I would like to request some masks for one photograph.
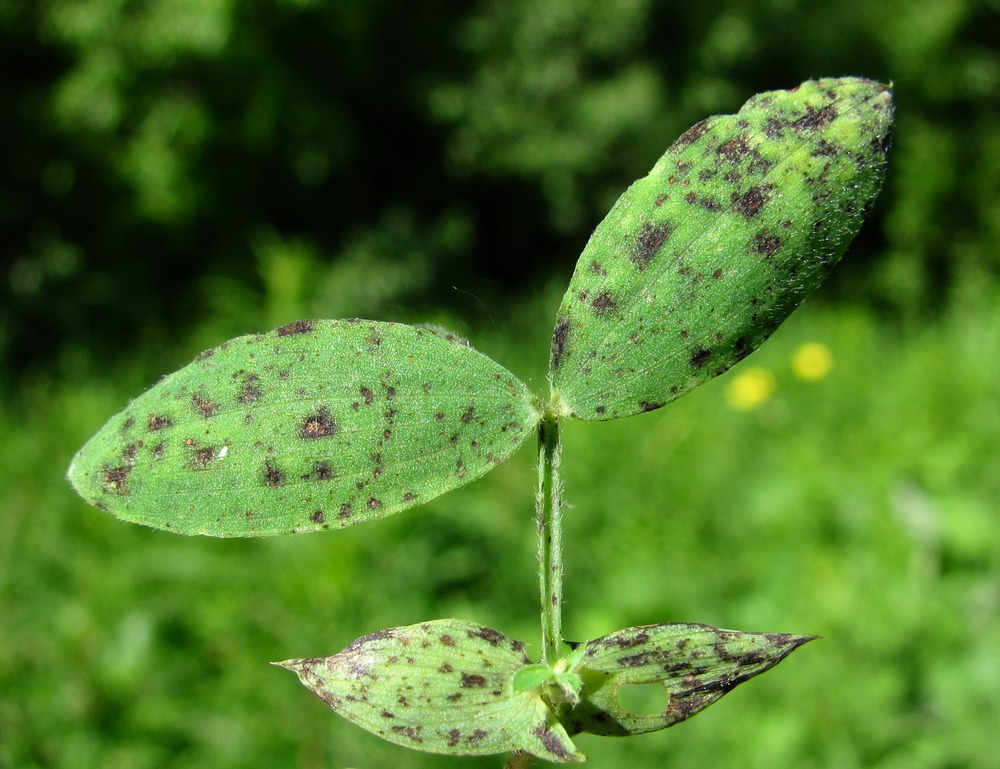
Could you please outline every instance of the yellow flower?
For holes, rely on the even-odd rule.
[[[808,381],[817,381],[827,376],[833,365],[833,356],[831,350],[822,343],[813,342],[801,345],[792,356],[792,365],[793,373],[800,379]]]
[[[758,367],[750,367],[741,372],[730,381],[725,393],[727,404],[733,409],[739,411],[749,411],[755,409],[767,400],[773,393],[777,384],[776,379],[772,372],[766,369]]]

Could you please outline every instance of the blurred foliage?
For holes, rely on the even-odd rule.
[[[624,741],[581,738],[594,765],[992,768],[1000,704],[1000,539],[997,535],[1000,312],[1000,4],[995,0],[733,0],[684,5],[646,0],[510,0],[506,2],[238,0],[0,0],[0,434],[0,767],[363,767],[496,766],[496,760],[434,759],[386,745],[339,720],[268,660],[335,652],[364,632],[439,617],[464,617],[537,642],[532,453],[528,448],[482,481],[406,515],[341,533],[256,541],[187,539],[125,525],[75,499],[63,477],[72,453],[129,397],[222,339],[304,317],[366,316],[451,326],[541,391],[553,313],[587,235],[630,181],[645,172],[679,132],[709,113],[735,110],[749,95],[816,76],[861,75],[896,82],[897,132],[886,188],[873,216],[830,284],[745,364],[655,415],[567,429],[567,634],[580,639],[643,622],[700,621],[742,629],[817,633],[826,637],[693,720],[661,734]],[[823,375],[802,376],[798,359],[809,344],[827,350]]]

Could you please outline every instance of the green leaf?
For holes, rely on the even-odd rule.
[[[633,183],[594,232],[581,257],[557,315],[550,355],[552,410],[588,421],[619,418],[658,408],[725,370],[755,350],[828,274],[858,230],[878,192],[885,172],[893,114],[891,93],[885,86],[861,78],[808,81],[794,90],[763,93],[750,99],[736,115],[713,116],[692,127],[669,148],[647,177]]]
[[[240,337],[199,355],[190,365],[160,381],[112,419],[78,452],[68,472],[72,484],[86,500],[124,519],[180,533],[222,536],[257,536],[336,528],[391,515],[475,480],[512,454],[533,430],[539,418],[531,394],[518,378],[482,354],[422,329],[382,321],[299,321],[267,334]]]
[[[538,663],[524,666],[517,670],[513,679],[512,685],[514,693],[519,693],[531,690],[538,690],[544,685],[555,681],[555,672],[545,664]]]
[[[532,665],[524,652],[524,644],[507,638],[498,631],[460,620],[446,619],[387,630],[357,639],[337,655],[323,658],[289,660],[278,664],[295,672],[303,683],[343,717],[386,740],[422,751],[460,755],[485,755],[520,750],[556,763],[585,760],[536,690],[515,691],[513,683],[519,669]]]
[[[700,624],[668,623],[621,630],[579,646],[566,660],[567,668],[580,676],[583,682],[582,702],[563,719],[570,733],[587,732],[598,735],[621,736],[645,733],[669,727],[700,711],[746,680],[768,670],[814,636],[753,633],[720,629]],[[660,683],[664,687],[665,705],[659,713],[636,714],[623,707],[619,700],[622,686]]]

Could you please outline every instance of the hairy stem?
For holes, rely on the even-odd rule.
[[[542,662],[552,666],[560,657],[561,639],[562,555],[562,492],[560,475],[561,445],[558,423],[554,417],[547,415],[541,421],[539,427],[538,468],[539,478],[536,502],[538,537],[539,579],[541,606],[542,638]]]

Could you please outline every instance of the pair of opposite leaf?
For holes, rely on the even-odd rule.
[[[341,527],[397,513],[478,478],[512,454],[535,429],[542,415],[604,421],[655,409],[732,366],[755,349],[830,271],[859,227],[883,180],[892,114],[891,93],[866,79],[812,80],[790,91],[767,92],[752,98],[737,114],[707,118],[684,133],[645,177],[629,187],[595,231],[581,257],[558,312],[550,352],[551,399],[542,405],[516,376],[473,349],[418,327],[367,320],[298,321],[266,334],[240,337],[207,351],[133,401],[76,454],[68,475],[82,497],[126,520],[186,534],[261,536]]]
[[[588,241],[557,314],[550,350],[548,401],[542,402],[512,373],[472,348],[429,330],[400,324],[355,319],[298,321],[266,334],[239,337],[205,353],[131,402],[79,450],[68,476],[81,497],[121,518],[179,533],[221,536],[259,536],[342,527],[400,512],[480,477],[512,454],[544,419],[604,420],[624,417],[659,408],[750,355],[827,275],[854,237],[877,194],[884,175],[893,115],[890,89],[869,80],[845,78],[809,81],[794,89],[758,94],[733,115],[709,117],[680,136],[649,173],[624,193]],[[544,730],[536,739],[577,755],[546,704],[543,712],[525,708]],[[317,665],[298,669],[307,684]],[[577,726],[593,731],[594,721]]]
[[[628,628],[579,645],[552,670],[530,663],[523,644],[495,630],[451,618],[387,630],[360,638],[333,657],[290,660],[279,664],[297,673],[301,681],[344,718],[392,742],[429,752],[483,755],[519,750],[558,764],[585,760],[569,736],[581,732],[607,736],[633,735],[664,729],[704,709],[740,683],[771,668],[811,637],[731,631],[696,624],[676,623]],[[661,712],[637,716],[619,703],[621,686],[661,683],[667,704]]]

